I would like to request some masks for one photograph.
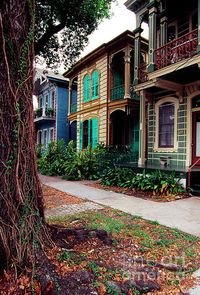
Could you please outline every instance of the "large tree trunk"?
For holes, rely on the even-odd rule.
[[[0,261],[1,267],[9,266],[11,263],[17,266],[27,262],[33,253],[35,247],[41,240],[43,229],[43,204],[42,193],[37,174],[36,160],[34,150],[33,106],[32,105],[33,81],[33,67],[34,49],[33,45],[34,27],[34,5],[33,0],[0,0]]]

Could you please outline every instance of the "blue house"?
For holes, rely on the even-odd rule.
[[[66,145],[70,139],[70,132],[69,124],[67,119],[68,111],[69,80],[60,75],[46,70],[44,71],[37,69],[36,73],[35,84],[35,94],[37,98],[38,107],[39,108],[35,109],[34,116],[35,116],[34,120],[36,139],[37,144],[42,144],[46,148],[49,142],[53,141],[55,142],[62,139],[66,142]]]

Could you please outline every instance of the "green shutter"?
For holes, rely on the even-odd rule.
[[[80,127],[79,138],[80,146],[79,147],[81,151],[83,147],[83,122],[80,122]]]
[[[90,121],[92,121],[92,148],[93,148],[97,147],[98,143],[98,118],[94,118]]]
[[[88,120],[88,145],[91,145],[91,134],[92,128],[91,130],[92,126],[92,122],[91,121],[93,120]]]
[[[92,75],[92,99],[94,99],[98,98],[99,94],[99,75],[97,70],[95,70]]]
[[[84,102],[88,102],[90,99],[90,79],[89,75],[86,75],[84,78],[83,85],[84,95],[83,100]]]

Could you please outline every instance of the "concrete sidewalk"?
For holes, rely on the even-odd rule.
[[[158,221],[161,224],[171,227],[175,227],[187,233],[195,235],[200,237],[200,198],[196,197],[192,197],[188,199],[178,200],[177,201],[161,203],[128,196],[112,192],[94,188],[86,185],[79,181],[67,181],[63,180],[58,177],[54,177],[42,176],[40,174],[40,178],[43,184],[44,184],[75,196],[85,199],[126,212],[134,215],[138,215],[146,219]]]

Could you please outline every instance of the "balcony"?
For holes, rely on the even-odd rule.
[[[125,92],[125,88],[124,83],[123,85],[117,86],[112,89],[111,90],[111,101],[119,100],[124,99]],[[131,84],[130,87],[130,98],[135,100],[139,100],[139,96],[134,92],[134,85]]]
[[[139,79],[140,83],[144,83],[144,82],[148,81],[148,74],[147,67],[147,63],[142,63],[140,67],[139,68]]]
[[[155,50],[155,59],[156,69],[161,69],[169,65],[173,64],[177,62],[193,56],[197,53],[198,39],[198,30],[196,29],[189,33],[174,40],[159,48]]]
[[[34,122],[37,122],[43,120],[50,121],[55,120],[55,112],[53,108],[49,108],[41,107],[43,108],[39,108],[34,111]]]
[[[73,113],[77,112],[77,103],[73,103],[72,105],[71,103],[71,113]]]
[[[125,92],[125,88],[123,83],[122,85],[116,86],[115,87],[111,89],[111,95],[110,99],[111,101],[124,99]]]

